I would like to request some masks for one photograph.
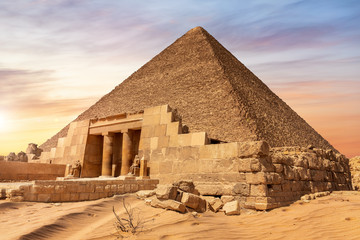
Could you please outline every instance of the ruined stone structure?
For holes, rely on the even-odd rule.
[[[67,137],[58,139],[58,146],[47,153],[43,153],[42,161],[63,164],[79,160],[82,166],[81,177],[118,176],[128,174],[135,158],[146,160],[149,169],[142,170],[141,176],[147,178],[143,171],[149,170],[149,176],[153,179],[159,179],[160,184],[167,184],[186,179],[192,180],[201,195],[233,195],[237,197],[243,207],[264,210],[286,205],[298,199],[303,195],[308,193],[338,190],[351,190],[351,183],[348,159],[332,150],[324,150],[315,148],[293,147],[285,147],[271,148],[266,141],[255,141],[212,144],[206,132],[198,132],[182,133],[183,126],[181,122],[176,120],[176,115],[167,104],[150,108],[135,114],[123,114],[115,116],[72,123]]]
[[[263,83],[208,33],[203,29],[198,27],[191,30],[155,57],[52,138],[41,146],[43,150],[39,162],[67,165],[65,180],[76,162],[80,163],[77,174],[82,178],[113,179],[104,181],[116,181],[115,179],[134,181],[133,185],[147,185],[149,189],[154,188],[158,180],[161,185],[181,180],[192,180],[201,195],[234,195],[243,207],[263,210],[282,206],[297,200],[304,194],[316,192],[338,190],[351,190],[351,181],[348,160],[336,150]],[[37,193],[36,186],[25,187],[21,195],[31,199],[33,194],[41,194],[41,187]],[[118,190],[104,192],[105,187],[99,187],[98,194],[92,196],[109,196]],[[45,195],[50,199],[59,197],[54,189]],[[69,183],[69,191],[76,192],[73,183]],[[44,195],[36,195],[36,201],[45,198]],[[47,182],[52,190],[57,183]],[[96,187],[90,187],[91,191],[85,193],[94,193]],[[73,200],[84,200],[77,195]],[[117,183],[109,182],[109,186]],[[82,180],[71,179],[74,182]]]

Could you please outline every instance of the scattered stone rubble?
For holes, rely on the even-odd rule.
[[[352,180],[353,189],[359,191],[360,191],[360,156],[358,156],[353,158],[349,160],[351,174]]]
[[[327,191],[323,192],[319,192],[311,194],[307,194],[301,197],[301,200],[304,202],[310,202],[310,200],[314,200],[314,199],[330,195],[331,192],[330,191]]]
[[[26,153],[22,151],[21,151],[17,154],[14,152],[10,152],[8,156],[0,156],[0,161],[2,160],[7,161],[11,161],[28,162],[32,160],[38,160],[43,150],[42,149],[37,147],[38,145],[33,143],[29,143],[31,144],[28,144],[28,148],[26,149]]]
[[[136,192],[138,198],[145,199],[145,202],[153,207],[176,211],[181,213],[192,212],[202,213],[207,211],[218,212],[223,212],[227,215],[240,215],[240,208],[239,201],[232,196],[222,196],[221,198],[212,196],[200,196],[192,181],[182,180],[172,184],[160,185],[154,190],[145,190]]]
[[[27,150],[26,148],[26,153],[28,157],[29,160],[35,160],[39,159],[41,154],[44,151],[40,148],[38,148],[38,145],[34,143],[29,143],[28,146]]]

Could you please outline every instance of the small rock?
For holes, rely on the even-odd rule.
[[[229,202],[228,202],[224,204],[223,209],[224,210],[226,215],[240,215],[240,209],[239,204],[237,200]]]
[[[61,206],[63,204],[61,203],[54,203],[54,206]]]

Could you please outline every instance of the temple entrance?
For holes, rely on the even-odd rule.
[[[129,120],[128,116],[119,115],[101,119],[94,119],[90,124],[89,133],[86,146],[83,166],[82,177],[100,177],[98,176],[116,177],[128,174],[134,158],[138,154],[142,122],[142,118],[136,118],[134,114]]]

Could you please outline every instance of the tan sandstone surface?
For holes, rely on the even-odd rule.
[[[223,212],[217,213],[208,212],[195,216],[190,213],[184,214],[152,207],[145,204],[144,200],[139,200],[133,195],[118,196],[111,198],[82,202],[57,204],[24,202],[17,203],[13,202],[0,201],[0,239],[116,239],[114,224],[115,220],[112,210],[113,205],[122,217],[124,211],[120,203],[121,199],[125,197],[126,201],[141,211],[141,215],[145,220],[154,219],[146,224],[143,232],[129,239],[360,239],[360,193],[355,191],[348,192],[334,192],[330,195],[306,202],[300,200],[287,207],[283,207],[267,212],[243,211],[240,216],[225,216]]]

